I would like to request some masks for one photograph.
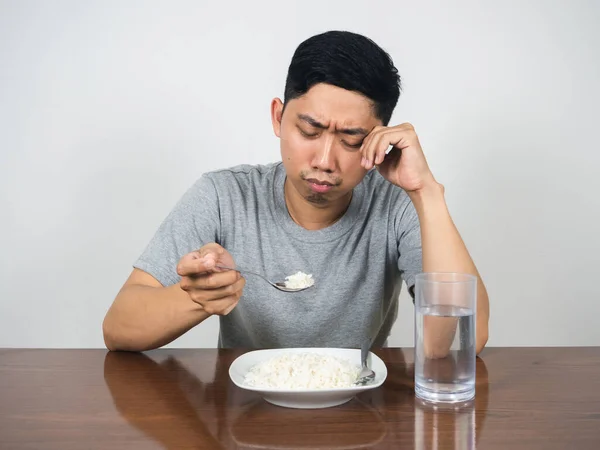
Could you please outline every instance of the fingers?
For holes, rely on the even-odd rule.
[[[216,259],[226,251],[223,247],[216,243],[210,243],[205,245],[198,251],[200,255],[201,256],[214,255]]]
[[[237,305],[239,301],[239,297],[233,295],[219,300],[213,301],[204,305],[202,305],[204,310],[208,313],[212,315],[228,315]]]
[[[195,287],[193,284],[189,285],[183,284],[182,289],[186,290],[192,300],[202,306],[205,311],[210,314],[227,315],[237,304],[242,294],[245,283],[245,279],[241,277],[232,284],[213,289],[203,289]],[[223,275],[228,274],[223,272]]]
[[[227,271],[196,274],[182,277],[179,285],[185,290],[199,289],[202,290],[217,290],[233,284],[238,281],[241,277],[240,273],[234,270],[227,270]]]
[[[367,147],[364,148],[363,153],[363,159],[364,163],[363,166],[368,170],[374,167],[374,165],[380,164],[384,159],[386,152],[390,145],[390,138],[393,133],[386,129],[380,129],[374,133],[368,143]]]
[[[365,169],[369,170],[375,166],[382,164],[386,156],[386,153],[390,146],[394,146],[400,149],[409,146],[413,135],[416,137],[413,126],[407,123],[393,127],[375,127],[365,139],[361,148],[362,157],[361,164]]]
[[[198,251],[192,252],[182,257],[177,266],[177,272],[179,276],[188,276],[205,273],[212,271],[220,257],[226,252],[219,244],[212,243],[204,246],[200,249]]]
[[[215,259],[207,255],[206,257],[202,256],[197,252],[192,252],[182,257],[177,266],[177,274],[182,277],[191,276],[207,273],[215,267]]]
[[[194,301],[201,304],[212,301],[221,299],[241,292],[245,284],[245,278],[240,278],[240,279],[231,284],[214,289],[205,289],[197,287],[194,284],[182,285],[182,289],[187,291]]]
[[[210,314],[228,315],[238,303],[245,285],[245,280],[237,270],[221,270],[216,267],[217,263],[227,266],[235,266],[233,259],[229,253],[221,246],[215,243],[210,243],[195,251],[183,256],[177,266],[176,270],[181,279],[179,285],[182,290],[186,291],[192,300],[202,306],[204,310]]]
[[[373,167],[372,163],[373,161],[374,145],[379,139],[381,134],[384,127],[377,126],[372,130],[366,138],[365,138],[361,147],[362,158],[361,162],[361,166],[368,170]]]

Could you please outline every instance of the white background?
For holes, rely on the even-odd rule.
[[[600,268],[599,205],[600,5],[594,1],[415,2],[309,1],[290,2],[114,1],[14,1],[0,1],[0,347],[103,347],[100,322],[135,260],[175,202],[202,172],[241,163],[266,163],[279,159],[278,142],[270,130],[269,101],[282,95],[287,67],[297,45],[311,35],[331,29],[345,29],[369,35],[392,55],[405,83],[393,123],[413,122],[435,175],[445,185],[451,212],[489,288],[491,305],[490,346],[558,345],[600,345],[598,272]],[[183,347],[215,347],[218,321],[213,317],[172,344]],[[404,292],[399,318],[389,344],[412,347],[413,306]]]

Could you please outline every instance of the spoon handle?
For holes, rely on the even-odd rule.
[[[214,266],[221,269],[229,270],[233,270],[242,273],[242,272],[252,274],[258,276],[262,278],[270,284],[274,284],[264,276],[261,274],[247,270],[238,266],[237,268],[233,268],[227,266],[219,265]]]
[[[363,368],[367,368],[367,359],[368,355],[371,345],[371,340],[369,339],[365,339],[361,347],[361,363]]]

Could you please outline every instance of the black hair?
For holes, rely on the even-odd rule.
[[[397,70],[389,54],[370,39],[362,35],[346,31],[329,31],[309,38],[300,44],[293,55],[288,71],[284,95],[284,104],[293,99],[300,97],[316,84],[323,83],[360,93],[373,101],[376,116],[387,126],[400,96],[401,80]]]

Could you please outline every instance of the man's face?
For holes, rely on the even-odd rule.
[[[288,179],[297,192],[305,199],[316,206],[325,207],[347,196],[352,190],[365,177],[366,171],[361,165],[360,147],[365,136],[377,125],[382,125],[381,121],[375,116],[371,101],[359,93],[348,91],[328,84],[317,84],[304,95],[288,102],[282,115],[283,104],[276,98],[272,103],[272,119],[275,134],[280,138],[281,155]]]

